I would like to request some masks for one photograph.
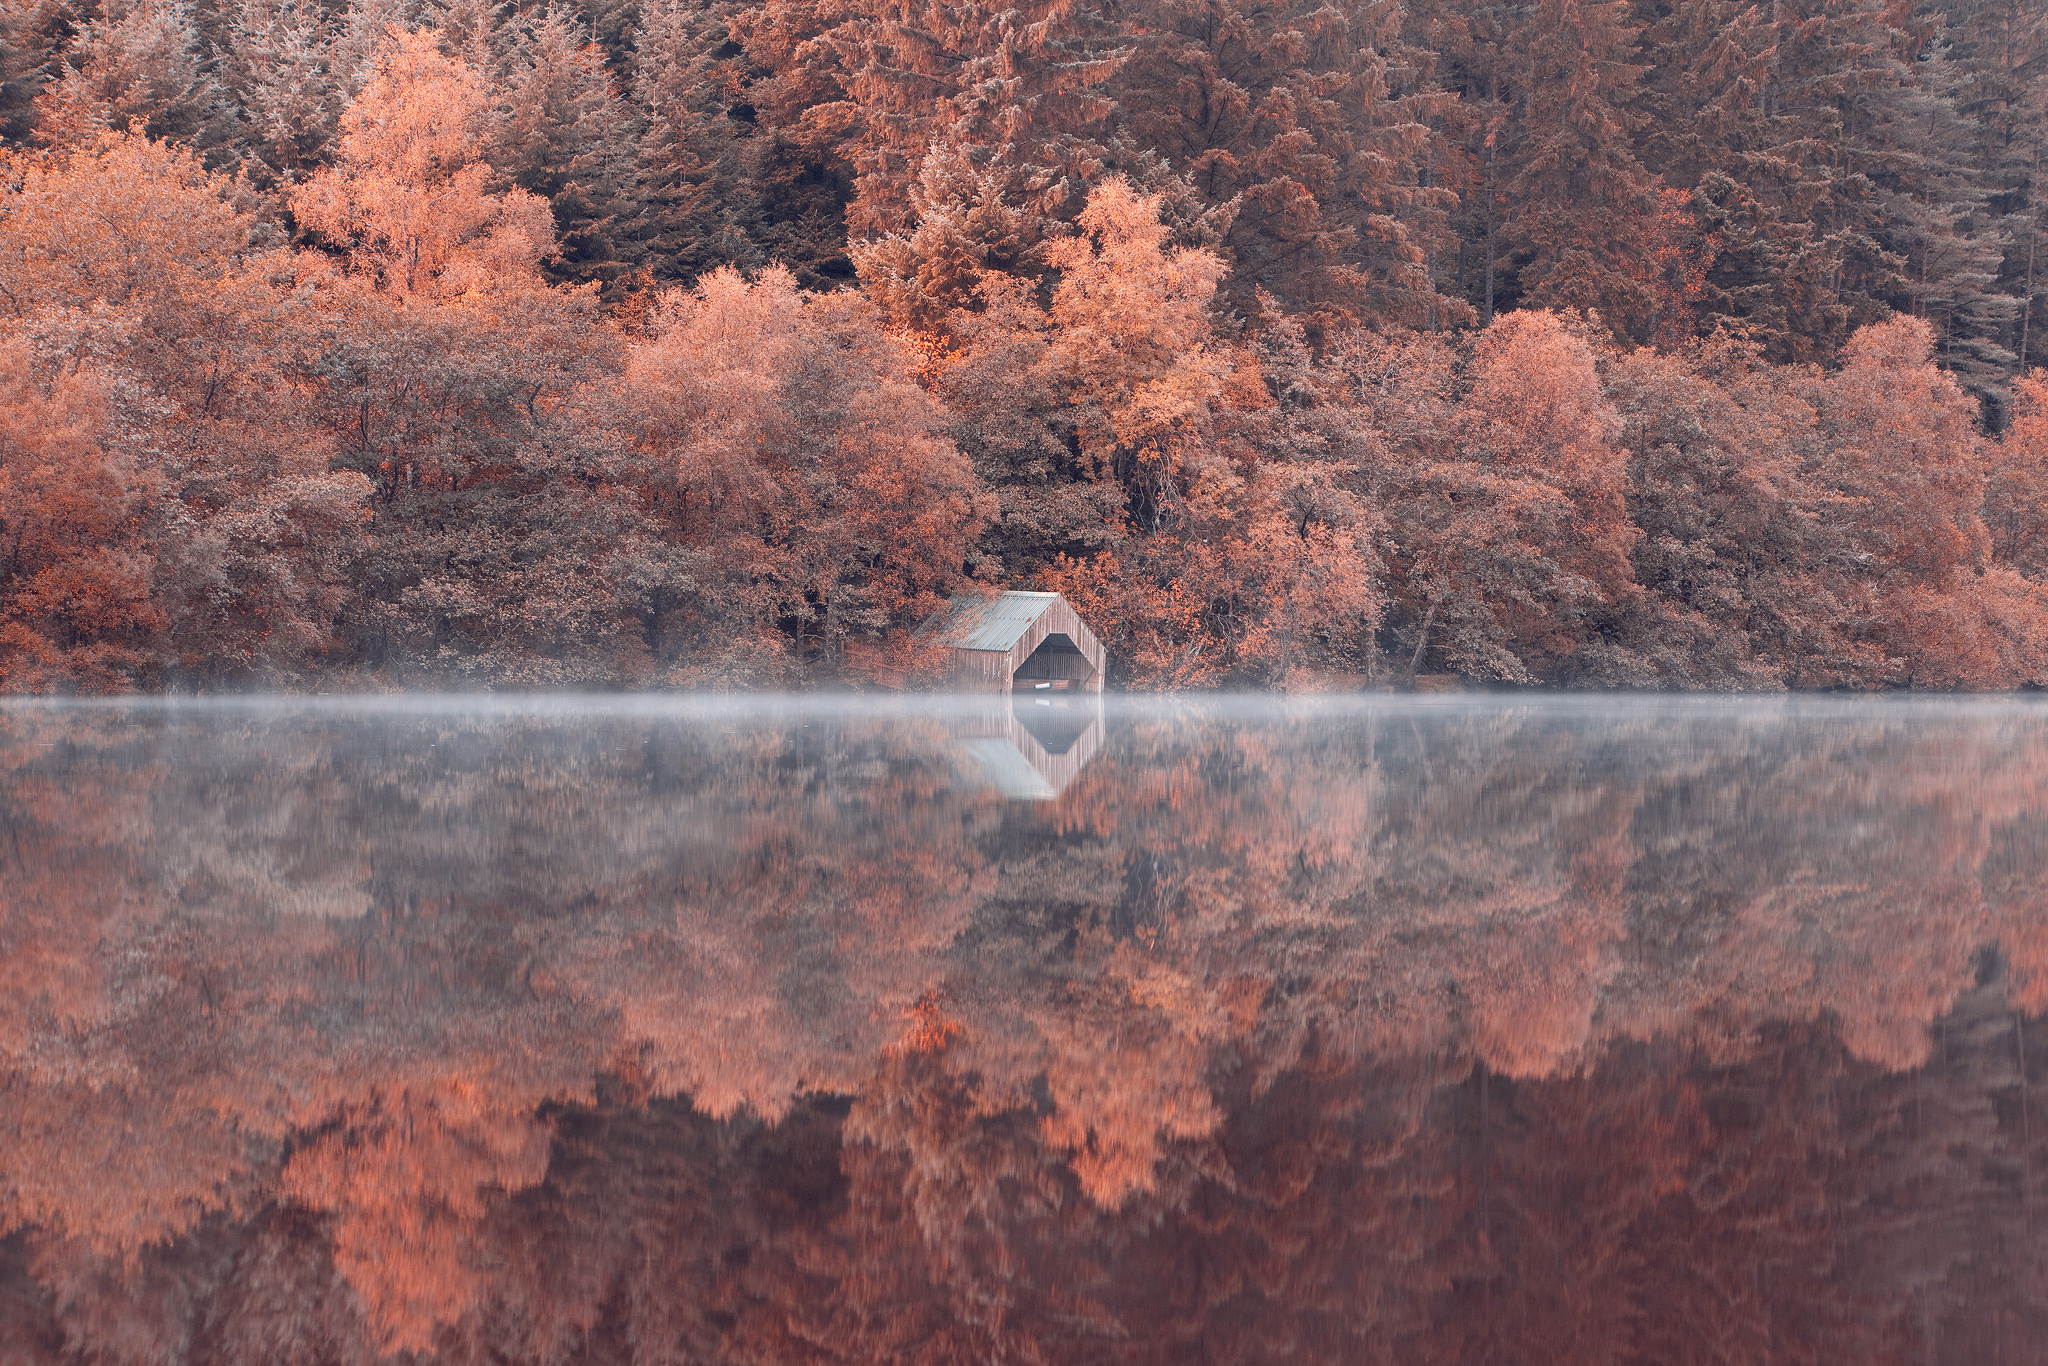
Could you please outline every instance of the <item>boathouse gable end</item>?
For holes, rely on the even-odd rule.
[[[1080,616],[1058,593],[1006,592],[992,596],[962,596],[925,625],[937,642],[952,651],[954,685],[962,690],[1008,693],[1019,687],[1101,692],[1106,662],[1103,646]]]

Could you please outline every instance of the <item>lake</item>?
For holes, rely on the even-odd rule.
[[[0,706],[0,1362],[1143,1363],[2048,1362],[2048,702],[1492,696],[1148,701],[1067,696],[1006,702],[477,698]]]

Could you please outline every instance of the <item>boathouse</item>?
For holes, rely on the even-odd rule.
[[[1106,659],[1103,648],[1089,627],[1059,594],[1048,592],[1005,592],[995,596],[964,595],[926,624],[936,642],[953,652],[953,685],[962,691],[993,692],[1102,691]]]

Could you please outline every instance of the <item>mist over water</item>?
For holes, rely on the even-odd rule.
[[[1600,697],[1148,701],[1021,697],[996,701],[456,697],[0,706],[0,1361],[461,1362],[2036,1362],[2048,1360],[2048,1114],[2048,707],[2034,702]]]

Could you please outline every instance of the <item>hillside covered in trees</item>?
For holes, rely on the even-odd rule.
[[[0,691],[430,685],[788,686],[930,675],[916,626],[952,594],[1002,586],[1058,588],[1098,627],[1126,687],[1301,686],[1446,674],[1492,683],[1673,687],[2007,687],[2048,684],[2048,382],[2040,379],[2038,218],[2048,126],[2048,5],[2038,0],[1533,0],[927,4],[903,0],[360,0],[8,0],[0,32]]]

